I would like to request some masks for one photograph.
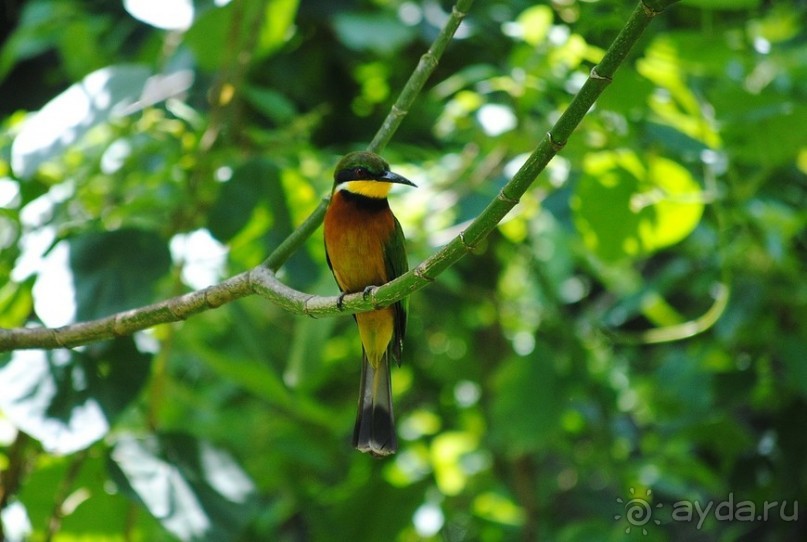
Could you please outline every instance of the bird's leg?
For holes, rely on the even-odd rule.
[[[337,299],[337,307],[340,311],[343,310],[343,305],[345,296],[349,294],[355,292],[341,292]],[[370,286],[365,287],[362,293],[362,299],[366,301],[367,297],[378,287],[373,285],[368,285]]]

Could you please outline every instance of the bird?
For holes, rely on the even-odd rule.
[[[372,287],[382,285],[408,271],[404,234],[399,222],[390,209],[387,197],[394,184],[416,186],[413,182],[391,171],[387,162],[374,152],[360,151],[346,154],[335,167],[333,191],[324,218],[324,239],[326,259],[341,292],[339,305],[346,294],[364,292],[366,296]],[[354,315],[362,346],[361,380],[357,414],[353,435],[353,446],[360,451],[378,457],[394,454],[398,448],[393,415],[390,366],[392,361],[400,365],[407,318],[407,301],[401,300],[387,307]]]

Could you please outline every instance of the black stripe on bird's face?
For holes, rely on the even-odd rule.
[[[343,169],[336,172],[335,179],[336,184],[357,180],[374,180],[383,173],[375,174],[371,173],[366,167],[354,167],[353,168]]]
[[[385,183],[389,183],[404,184],[414,186],[414,183],[403,177],[390,171],[388,163],[376,154],[365,151],[360,151],[347,154],[341,159],[336,168],[334,176],[335,184],[336,185],[352,181],[375,181]]]

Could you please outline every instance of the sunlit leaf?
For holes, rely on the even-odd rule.
[[[580,178],[571,202],[577,229],[588,248],[607,260],[639,257],[679,242],[692,232],[699,222],[703,209],[701,189],[686,169],[672,161],[655,156],[645,166],[632,151],[599,153],[587,156],[585,163],[585,174]]]
[[[501,494],[491,492],[487,492],[479,495],[475,498],[472,507],[474,513],[487,520],[510,525],[522,525],[524,521],[524,510],[512,500]]]
[[[241,532],[256,512],[255,487],[250,478],[228,453],[186,434],[173,433],[142,438],[123,436],[117,440],[110,454],[110,468],[113,478],[121,490],[143,505],[169,531],[183,541],[199,541],[222,542],[241,539]]]
[[[297,11],[299,0],[274,0],[266,3],[265,16],[264,22],[261,29],[259,43],[259,55],[264,56],[273,52],[285,43],[291,36],[295,18]]]
[[[97,318],[153,302],[156,282],[168,272],[172,260],[165,240],[155,233],[137,229],[123,229],[109,232],[89,233],[70,239],[70,267],[72,271],[77,303],[76,318],[82,320]]]
[[[192,0],[162,0],[158,3],[151,0],[123,0],[123,6],[131,16],[145,23],[164,30],[183,30],[189,28],[194,18],[194,6]]]
[[[641,303],[642,314],[656,326],[669,326],[682,323],[683,319],[680,313],[665,299],[657,292],[651,291],[644,296]]]
[[[25,283],[19,284],[13,282],[9,282],[4,286],[0,287],[0,327],[6,327],[10,328],[22,325],[27,319],[33,306],[33,300],[31,290],[32,285],[30,280]]]
[[[46,104],[42,109],[27,119],[19,134],[15,139],[11,151],[11,162],[16,175],[25,178],[32,176],[43,163],[59,158],[66,150],[77,142],[93,127],[117,115],[121,115],[138,100],[151,73],[149,67],[133,65],[120,65],[101,69],[88,75],[81,81],[73,85]]]
[[[654,40],[647,49],[645,56],[636,63],[637,71],[666,92],[651,94],[649,105],[661,123],[666,124],[694,139],[701,141],[711,148],[718,148],[721,144],[720,135],[713,123],[703,114],[701,102],[689,83],[690,71],[682,58],[684,45],[671,36],[662,36]]]
[[[139,393],[149,373],[149,357],[137,351],[131,338],[123,338],[112,342],[95,345],[82,352],[61,350],[48,351],[36,350],[22,350],[13,352],[9,363],[0,369],[0,409],[19,428],[39,440],[44,448],[52,453],[65,454],[85,448],[105,435],[114,419]]]
[[[521,34],[525,42],[533,46],[539,46],[544,42],[553,22],[553,13],[551,8],[546,5],[537,5],[527,9],[520,14],[516,20],[516,24],[520,26]]]
[[[164,530],[149,516],[141,513],[138,518],[131,515],[131,503],[117,492],[108,481],[107,462],[101,454],[91,452],[85,455],[75,454],[63,457],[41,456],[36,459],[36,468],[29,475],[20,493],[20,500],[24,502],[34,529],[34,535],[20,541],[44,539],[52,517],[54,508],[54,497],[61,494],[66,479],[71,479],[71,486],[64,503],[60,508],[60,526],[58,539],[88,542],[118,542],[124,540],[121,532],[125,529],[136,539],[157,541],[164,538]],[[7,537],[7,542],[13,542],[11,538]]]
[[[466,454],[473,451],[477,448],[477,439],[475,435],[465,432],[446,432],[435,437],[431,447],[432,462],[435,474],[435,479],[442,493],[449,495],[455,495],[461,492],[468,482],[469,474],[462,466],[462,457]]]
[[[336,32],[340,40],[349,48],[360,51],[369,50],[386,55],[392,54],[403,46],[414,37],[413,29],[402,24],[398,19],[391,15],[383,13],[371,13],[339,12],[334,16],[332,21]]]

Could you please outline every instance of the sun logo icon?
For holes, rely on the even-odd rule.
[[[651,521],[656,525],[660,525],[660,520],[652,518],[654,510],[660,508],[664,505],[658,503],[654,506],[651,505],[650,500],[652,496],[652,490],[647,489],[644,497],[635,495],[635,488],[629,488],[630,498],[626,501],[621,498],[617,498],[616,502],[623,505],[624,514],[615,514],[614,519],[618,521],[624,517],[628,524],[624,533],[629,534],[634,527],[640,528],[643,535],[649,534],[645,526]]]

